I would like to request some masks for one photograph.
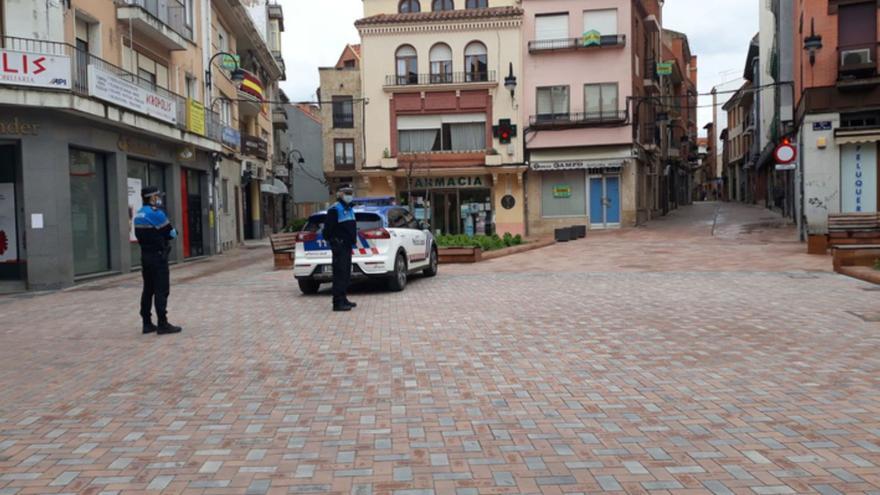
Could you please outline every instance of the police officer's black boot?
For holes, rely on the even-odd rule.
[[[344,299],[340,300],[333,300],[333,312],[343,312],[350,311],[354,306],[351,305]]]
[[[157,330],[157,334],[162,335],[179,333],[182,331],[182,327],[176,326],[168,322],[166,318],[160,318]]]
[[[357,306],[357,304],[351,301],[346,298],[344,301],[345,303],[346,304],[352,308],[356,308]]]
[[[143,322],[142,333],[145,334],[149,334],[157,331],[158,327],[152,323],[151,318],[143,318]]]

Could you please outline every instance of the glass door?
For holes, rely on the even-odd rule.
[[[71,190],[71,218],[74,258],[74,272],[76,276],[105,272],[110,270],[109,253],[109,222],[107,200],[106,165],[103,155],[86,151],[71,149],[69,161],[70,186]]]
[[[202,189],[201,180],[202,172],[189,169],[181,169],[182,199],[184,210],[182,215],[184,224],[183,231],[184,257],[204,256],[202,213]]]
[[[606,177],[591,177],[589,181],[590,209],[590,217],[592,228],[606,228],[612,226],[618,226],[620,223],[620,181],[619,176],[610,176]]]
[[[17,213],[16,180],[16,173],[18,149],[16,145],[0,145],[0,280],[20,280],[22,276],[20,261]]]

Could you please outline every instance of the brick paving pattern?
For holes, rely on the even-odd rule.
[[[438,278],[413,280],[405,292],[394,294],[367,287],[352,296],[361,306],[349,314],[330,313],[328,296],[300,297],[289,272],[272,272],[266,247],[174,269],[171,315],[186,331],[180,336],[139,336],[136,276],[116,278],[57,293],[0,298],[0,495],[82,493],[431,495],[623,493],[880,494],[880,324],[867,316],[880,308],[880,293],[875,287],[827,272],[830,259],[801,256],[803,246],[789,241],[792,230],[771,225],[762,210],[723,205],[714,237],[710,236],[715,205],[697,205],[642,229],[593,235],[589,239],[469,267],[442,267]]]

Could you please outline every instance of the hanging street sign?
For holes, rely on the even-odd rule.
[[[774,152],[774,156],[776,163],[781,165],[790,164],[796,160],[797,156],[797,152],[795,147],[787,141],[785,141],[777,146]]]
[[[673,62],[657,62],[657,74],[667,76],[672,75],[673,69]]]

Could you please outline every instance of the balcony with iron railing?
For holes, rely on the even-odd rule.
[[[69,79],[56,89],[30,87],[26,89],[34,91],[71,93],[81,97],[98,100],[91,92],[89,67],[92,66],[104,73],[119,80],[123,83],[133,85],[174,103],[175,122],[159,119],[163,123],[183,131],[191,132],[187,126],[187,99],[156,84],[94,55],[67,43],[11,37],[0,37],[0,48],[17,51],[69,59],[70,63]],[[219,142],[221,133],[220,119],[218,113],[206,108],[205,137],[212,140]],[[115,104],[101,99],[102,104]],[[134,109],[123,108],[129,111],[138,112]]]
[[[333,128],[354,128],[354,117],[353,113],[349,112],[338,112],[334,111],[332,116],[333,122]]]
[[[600,127],[607,126],[612,127],[621,126],[626,124],[627,114],[626,110],[605,110],[596,112],[568,113],[538,114],[530,116],[530,127],[534,129],[561,129],[591,127]]]
[[[187,19],[187,14],[185,6],[177,0],[114,0],[117,7],[117,20],[129,23],[132,29],[137,35],[147,38],[169,50],[186,50],[193,39],[193,29],[191,23]]]
[[[414,73],[400,75],[387,75],[385,85],[387,87],[417,86],[452,85],[493,85],[497,83],[495,71],[474,72],[471,71],[467,72],[425,73],[418,74]]]
[[[626,36],[622,34],[617,34],[613,35],[604,35],[594,39],[586,39],[582,37],[574,38],[551,39],[545,40],[533,40],[528,42],[528,49],[530,53],[578,50],[592,50],[606,48],[621,48],[625,46],[626,42]]]

